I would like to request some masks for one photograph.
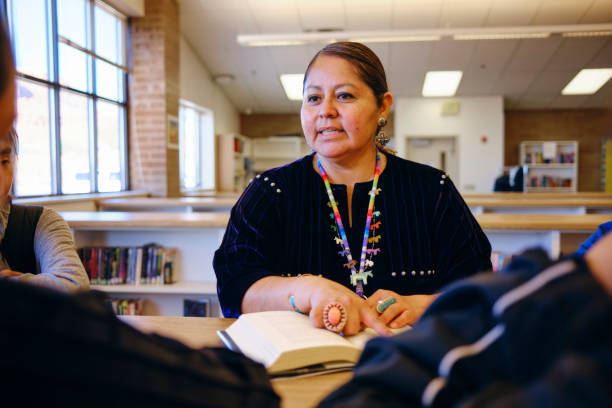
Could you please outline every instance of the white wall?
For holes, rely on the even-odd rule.
[[[215,134],[226,133],[240,133],[240,122],[239,113],[217,84],[212,81],[211,76],[194,51],[181,34],[180,43],[180,98],[209,109],[213,111],[214,115],[214,124]]]
[[[441,115],[441,105],[444,99],[408,98],[397,98],[395,107],[394,147],[402,158],[406,156],[406,137],[447,137],[456,136],[458,141],[459,177],[453,181],[461,192],[491,192],[499,168],[503,165],[504,129],[503,98],[498,96],[495,97],[478,97],[452,98],[460,103],[459,113],[455,115]],[[487,138],[487,142],[480,141],[483,136]]]

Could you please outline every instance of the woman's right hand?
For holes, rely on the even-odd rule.
[[[317,276],[307,275],[296,279],[294,287],[292,291],[298,308],[309,316],[314,326],[318,328],[324,328],[323,319],[323,311],[326,305],[333,303],[340,303],[345,309],[347,316],[347,320],[342,332],[346,335],[352,335],[358,333],[364,325],[371,328],[381,335],[387,336],[392,334],[386,325],[378,319],[378,315],[369,306],[366,301],[344,286],[331,280]]]

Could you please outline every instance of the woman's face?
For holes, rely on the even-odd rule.
[[[13,125],[16,116],[15,101],[15,82],[11,80],[4,92],[0,96],[0,205],[3,205],[8,197],[13,181],[13,161],[15,157],[9,133]]]
[[[342,159],[353,155],[371,151],[374,145],[374,134],[376,130],[378,118],[382,116],[386,119],[392,102],[391,93],[385,94],[382,105],[378,107],[372,89],[361,79],[352,65],[342,58],[324,55],[317,58],[311,67],[304,88],[304,97],[301,110],[301,121],[307,142],[319,155],[332,159]]]

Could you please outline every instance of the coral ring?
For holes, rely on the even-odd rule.
[[[323,310],[323,323],[326,329],[334,332],[339,333],[343,330],[347,320],[347,314],[344,308],[339,302],[333,302],[326,305]]]

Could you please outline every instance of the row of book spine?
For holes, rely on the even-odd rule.
[[[548,175],[543,175],[541,176],[533,176],[529,178],[529,187],[572,187],[572,178],[566,178],[556,177]]]
[[[513,258],[513,255],[498,251],[492,251],[491,256],[492,268],[493,272],[498,272],[503,270],[510,262]]]
[[[555,159],[549,158],[544,158],[542,152],[535,152],[531,153],[526,153],[525,160],[525,164],[570,164],[575,163],[575,152],[563,153],[557,153]]]
[[[124,299],[112,298],[107,300],[107,302],[110,306],[116,315],[142,315],[143,305],[142,307],[143,302],[141,298],[129,299]]]
[[[78,253],[92,284],[103,285],[128,284],[168,284],[174,282],[173,272],[176,253],[176,248],[167,248],[154,244],[149,244],[142,247],[83,247],[78,249]]]

